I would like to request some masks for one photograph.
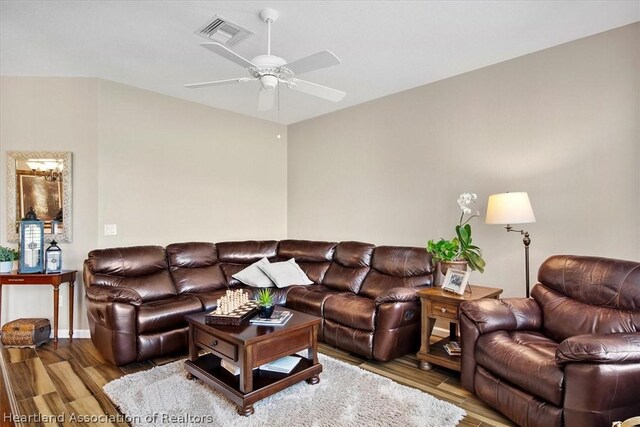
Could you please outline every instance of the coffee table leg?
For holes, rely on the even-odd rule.
[[[249,416],[253,414],[254,412],[253,404],[249,404],[251,405],[239,406],[238,405],[237,412],[238,414],[242,416]]]
[[[320,381],[320,379],[318,375],[316,375],[306,380],[306,382],[310,384],[310,385],[314,385],[319,383]]]

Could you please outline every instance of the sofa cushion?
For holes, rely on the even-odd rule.
[[[142,302],[165,298],[177,294],[176,289],[169,273],[164,248],[157,246],[138,246],[132,247],[92,250],[89,254],[86,265],[91,273],[91,282],[85,286],[99,285],[131,288],[140,295]]]
[[[194,296],[184,294],[165,299],[152,301],[144,303],[138,308],[137,325],[137,334],[164,331],[174,329],[186,324],[184,317],[187,314],[202,311],[202,304],[199,299]]]
[[[351,293],[344,293],[342,294],[332,295],[324,302],[324,318],[349,327],[361,330],[370,331],[375,331],[376,315],[376,305],[374,300]]]
[[[169,244],[166,249],[171,273],[173,277],[175,285],[179,293],[195,293],[209,291],[226,288],[226,279],[218,261],[217,252],[215,245],[211,243],[199,242],[191,242],[187,243]]]
[[[358,354],[370,359],[373,355],[374,339],[374,332],[359,330],[345,326],[331,320],[325,319],[323,323],[323,338],[326,343],[337,346],[344,350]]]
[[[574,335],[635,332],[640,331],[640,310],[619,310],[604,306],[588,304],[566,296],[559,292],[553,290],[542,284],[538,284],[532,289],[531,296],[542,308],[543,326],[544,333],[559,342]]]
[[[269,263],[258,264],[258,268],[264,272],[278,288],[282,288],[290,286],[301,285],[310,285],[314,283],[309,279],[301,268],[296,263],[294,258],[287,261],[269,264]]]
[[[232,277],[242,283],[249,286],[261,288],[271,287],[275,287],[275,285],[268,275],[261,270],[259,266],[262,265],[269,265],[269,260],[265,257],[243,269],[237,273],[233,274]]]
[[[87,262],[88,266],[92,274],[99,274],[123,277],[133,277],[151,274],[168,269],[165,251],[165,249],[159,246],[135,246],[133,247],[125,247],[93,250],[89,252]]]
[[[269,259],[275,258],[277,254],[278,241],[240,241],[238,242],[224,242],[216,244],[218,252],[218,258],[220,262],[225,263],[241,264],[248,265],[257,261],[265,257]]]
[[[278,247],[278,257],[281,259],[287,259],[294,258],[299,262],[328,262],[332,261],[334,253],[337,243],[333,242],[312,241],[300,240],[282,240]]]
[[[370,244],[357,242],[341,242],[336,247],[333,261],[327,271],[322,280],[322,284],[329,288],[344,292],[347,291],[358,293],[365,278],[370,269],[369,267],[374,246]]]
[[[561,407],[563,403],[563,372],[556,363],[555,356],[558,343],[537,332],[521,331],[512,332],[504,331],[497,331],[479,336],[476,344],[475,359],[477,363],[497,376],[506,380],[535,396]]]
[[[577,301],[594,306],[600,306],[614,309],[636,311],[640,310],[640,269],[637,262],[596,257],[565,255],[557,255],[549,258],[540,266],[538,273],[538,280],[551,290]],[[640,324],[636,324],[636,328],[640,329]]]
[[[337,243],[333,242],[298,240],[282,240],[278,247],[278,259],[283,260],[294,258],[296,262],[305,273],[310,280],[317,284],[321,284],[326,273],[332,261]]]
[[[287,295],[286,306],[300,312],[322,317],[324,302],[332,295],[338,294],[337,292],[320,285],[314,285],[312,286],[297,286],[290,288],[290,289]]]
[[[371,265],[371,270],[364,280],[359,294],[373,299],[390,289],[398,287],[405,287],[409,288],[427,286],[431,285],[433,277],[433,269],[431,265],[431,256],[423,249],[412,247],[401,247],[379,246],[374,249]]]
[[[98,274],[94,274],[91,278],[91,286],[109,286],[114,287],[129,288],[138,293],[142,302],[145,302],[162,299],[176,295],[176,289],[168,270],[162,270],[155,273],[141,276],[125,277]]]
[[[433,274],[433,268],[431,262],[431,255],[425,250],[421,248],[411,247],[389,246],[379,246],[374,249],[371,265],[372,268],[384,274],[396,277],[404,277],[427,276]]]

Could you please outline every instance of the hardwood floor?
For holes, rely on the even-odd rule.
[[[75,339],[71,344],[65,339],[61,339],[56,351],[50,342],[36,349],[2,348],[0,354],[2,366],[2,387],[0,391],[0,408],[3,414],[1,427],[11,425],[10,418],[17,425],[42,426],[46,425],[81,426],[99,425],[108,426],[127,426],[117,410],[101,389],[105,384],[124,375],[167,363],[187,356],[165,357],[142,363],[135,363],[118,368],[103,360],[89,339]],[[320,343],[319,352],[389,378],[395,381],[421,390],[443,400],[451,402],[463,408],[468,414],[458,425],[463,427],[512,426],[510,421],[480,401],[461,387],[458,374],[443,368],[435,368],[429,372],[418,370],[418,360],[411,354],[387,363],[370,361],[327,345]]]

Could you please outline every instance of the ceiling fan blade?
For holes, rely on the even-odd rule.
[[[275,89],[267,89],[261,88],[259,93],[258,104],[258,111],[265,111],[270,110],[274,107],[275,97]]]
[[[219,43],[209,42],[206,43],[201,43],[201,47],[202,46],[215,53],[241,66],[246,67],[255,67],[255,65],[248,60],[232,51]]]
[[[184,85],[184,87],[191,88],[199,88],[213,86],[223,85],[237,83],[243,83],[248,81],[257,80],[252,78],[246,78],[238,78],[222,80],[207,82],[188,84]]]
[[[297,60],[291,63],[284,65],[296,75],[332,66],[342,63],[336,55],[329,51],[325,50]]]
[[[290,81],[292,83],[289,87],[295,90],[331,101],[338,102],[342,100],[346,94],[345,92],[324,86],[295,78]]]

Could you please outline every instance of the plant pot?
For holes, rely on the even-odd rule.
[[[13,261],[0,261],[0,273],[8,273],[12,271],[13,263]]]
[[[274,311],[275,306],[271,305],[272,306],[258,306],[258,314],[259,318],[271,318],[272,315]]]
[[[441,286],[444,281],[445,276],[448,269],[451,268],[455,270],[466,271],[468,268],[468,262],[463,260],[464,261],[442,261],[437,263],[434,282],[435,286]]]

